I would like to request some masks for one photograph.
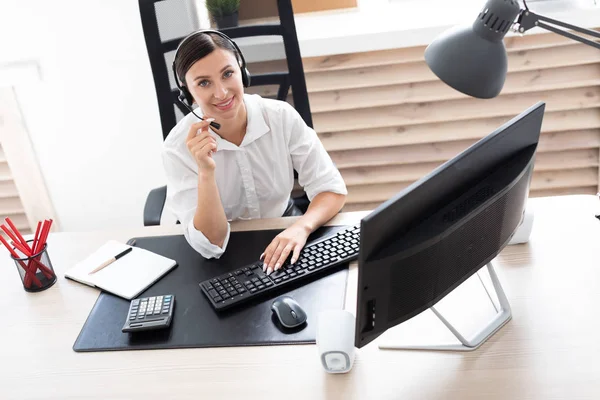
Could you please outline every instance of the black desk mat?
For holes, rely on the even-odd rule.
[[[179,264],[161,279],[137,297],[143,297],[173,293],[175,297],[174,316],[170,327],[160,330],[130,333],[121,332],[129,306],[129,301],[105,292],[101,292],[74,344],[73,350],[77,352],[235,346],[295,344],[315,344],[317,315],[322,309],[343,309],[349,263],[309,279],[303,284],[297,283],[235,308],[221,312],[215,311],[199,288],[199,282],[224,272],[228,272],[257,260],[263,250],[281,230],[262,230],[264,231],[231,232],[228,248],[220,259],[205,259],[189,246],[183,235],[135,238],[135,245],[176,260]],[[274,299],[284,294],[291,296],[304,308],[308,315],[307,322],[301,326],[291,330],[280,326],[274,317],[270,307]],[[336,232],[345,226],[320,227],[309,237],[308,243],[327,232]]]

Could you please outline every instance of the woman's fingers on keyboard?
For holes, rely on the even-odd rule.
[[[268,263],[268,266],[266,272],[268,276],[274,269],[279,267],[280,265],[279,260],[281,256],[284,251],[286,245],[283,241],[279,241],[277,247],[273,253],[271,258]]]
[[[286,246],[284,248],[279,257],[276,261],[276,263],[273,269],[275,271],[281,268],[289,256],[292,251],[294,247],[292,243],[288,242]]]
[[[274,260],[275,254],[278,248],[280,240],[277,237],[269,244],[264,253],[263,270],[263,272],[266,272],[269,267],[272,266]]]
[[[301,251],[303,247],[302,244],[298,244],[294,247],[293,254],[291,261],[291,264],[295,264],[299,258],[300,254]]]

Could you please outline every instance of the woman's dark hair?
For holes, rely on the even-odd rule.
[[[224,38],[214,33],[210,33],[206,32],[193,35],[186,39],[178,49],[174,62],[177,75],[184,86],[186,86],[185,75],[194,63],[211,53],[216,49],[219,48],[232,52],[238,62],[238,66],[241,61],[234,45]]]

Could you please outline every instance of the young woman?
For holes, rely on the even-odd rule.
[[[291,263],[296,261],[310,234],[338,213],[344,204],[347,191],[344,181],[313,129],[309,128],[295,109],[287,103],[244,93],[246,78],[243,57],[231,40],[221,33],[199,31],[184,39],[177,50],[173,67],[181,88],[199,108],[193,111],[204,119],[203,121],[191,112],[175,126],[164,142],[163,159],[167,177],[168,205],[183,226],[186,239],[193,248],[206,258],[219,258],[226,249],[230,234],[230,220],[302,215],[295,223],[275,237],[260,256],[267,274],[280,268],[291,253]],[[294,208],[290,198],[294,182],[293,169],[298,172],[298,180],[311,202],[305,214]],[[209,125],[213,120],[221,126],[218,130]]]

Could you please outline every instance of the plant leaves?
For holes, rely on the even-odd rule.
[[[206,5],[207,9],[213,18],[221,17],[226,15],[230,15],[239,10],[240,0],[206,0]]]

